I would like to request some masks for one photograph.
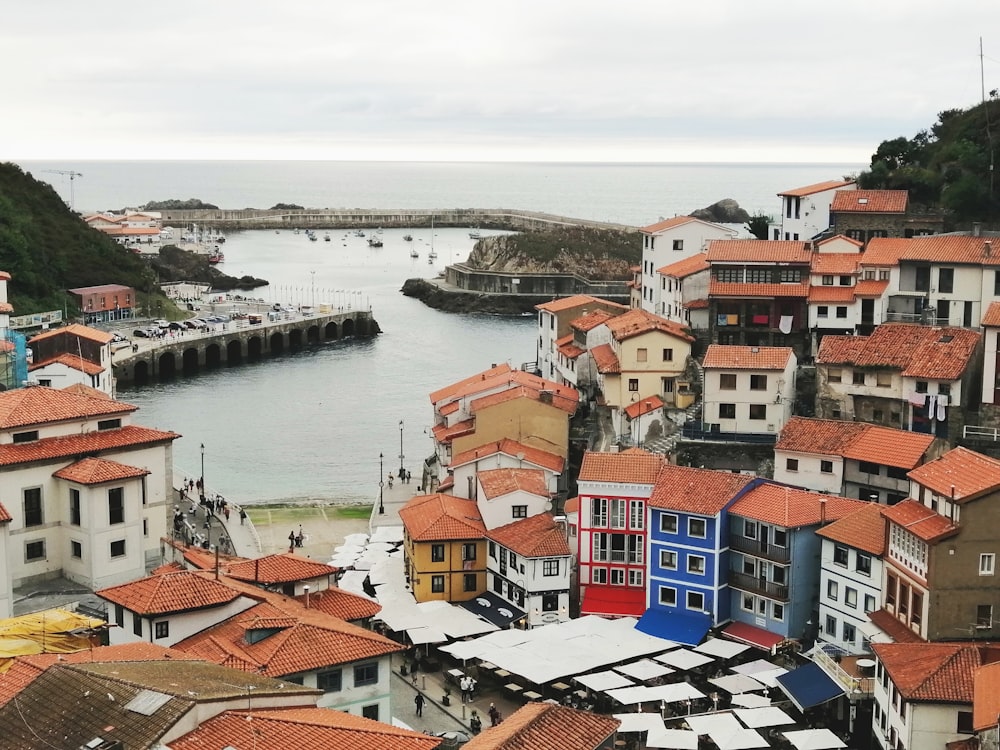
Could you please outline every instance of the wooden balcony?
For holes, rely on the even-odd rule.
[[[771,599],[786,602],[790,600],[788,586],[779,584],[735,571],[730,571],[729,578],[729,584],[734,588],[744,591],[761,595]]]
[[[729,543],[730,549],[748,555],[763,558],[773,562],[790,563],[790,551],[788,547],[777,546],[731,533]]]

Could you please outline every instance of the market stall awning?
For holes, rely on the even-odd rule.
[[[745,623],[735,622],[726,627],[722,633],[727,637],[769,651],[785,640],[783,636]]]
[[[641,617],[646,610],[646,594],[644,589],[597,585],[591,585],[586,588],[581,605],[581,615],[599,615],[619,617]]]
[[[642,615],[636,625],[636,629],[659,638],[672,641],[689,646],[696,646],[701,643],[711,626],[711,616],[706,613],[696,612],[685,612],[674,609],[667,609],[651,608]]]
[[[467,601],[459,603],[463,608],[501,628],[505,628],[525,617],[526,613],[501,598],[492,592],[486,591]]]
[[[845,743],[828,729],[822,728],[786,732],[782,733],[786,740],[799,750],[833,750],[846,747]]]
[[[814,663],[809,663],[777,678],[778,685],[800,711],[816,706],[834,699],[844,694],[843,689],[818,665]]]

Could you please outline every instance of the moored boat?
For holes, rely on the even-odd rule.
[[[406,234],[403,236],[403,240],[409,242],[413,240],[413,238],[411,234]]]

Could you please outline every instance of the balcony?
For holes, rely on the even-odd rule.
[[[832,644],[819,643],[810,653],[813,661],[822,667],[844,690],[846,695],[855,700],[860,699],[867,699],[873,696],[875,682],[873,668],[869,666],[871,659],[866,655],[848,655]]]
[[[729,586],[744,591],[761,595],[771,599],[786,602],[790,600],[788,586],[779,584],[735,571],[730,571],[729,578]]]
[[[748,555],[761,558],[780,563],[790,563],[790,550],[786,547],[777,546],[734,534],[730,538],[729,543],[730,549]]]

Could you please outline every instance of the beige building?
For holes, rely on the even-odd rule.
[[[629,310],[626,306],[588,295],[574,295],[538,305],[538,333],[536,345],[536,370],[541,376],[552,380],[556,380],[558,358],[557,349],[558,341],[571,333],[570,322],[592,311],[600,310],[616,316]]]

